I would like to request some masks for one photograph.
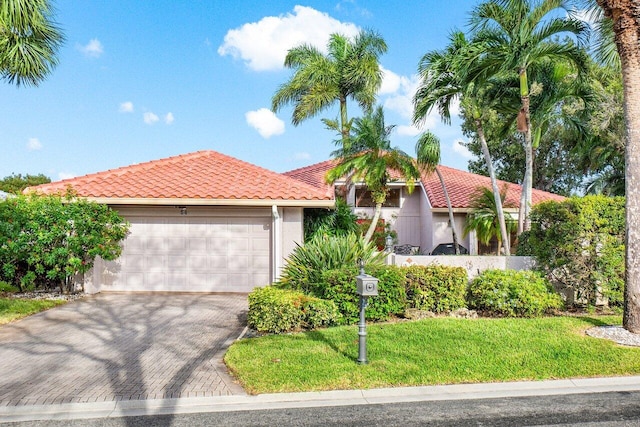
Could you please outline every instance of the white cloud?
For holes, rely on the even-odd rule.
[[[29,138],[28,142],[27,143],[27,149],[30,151],[37,151],[42,149],[43,148],[42,144],[39,140],[38,138]]]
[[[97,58],[102,55],[104,51],[102,43],[97,39],[91,39],[86,45],[82,46],[78,46],[78,49],[88,57]]]
[[[143,115],[143,119],[146,124],[151,125],[159,121],[159,117],[155,114],[151,112],[145,112]]]
[[[453,151],[462,157],[466,159],[470,159],[474,157],[472,153],[463,145],[462,144],[464,141],[460,139],[456,139],[452,144],[452,147]]]
[[[78,175],[72,174],[74,173],[63,172],[59,172],[58,175],[58,179],[61,180],[74,178]]]
[[[274,135],[279,135],[285,132],[285,123],[280,119],[270,110],[265,108],[254,111],[250,111],[245,114],[246,120],[249,125],[256,129],[263,138],[267,139]]]
[[[119,112],[124,113],[132,113],[134,110],[134,106],[132,102],[128,101],[121,103],[119,107]]]
[[[411,120],[413,115],[413,97],[419,84],[419,78],[416,74],[409,77],[396,75],[388,70],[384,70],[383,86],[381,87],[385,92],[380,91],[381,95],[387,95],[384,100],[383,104],[385,108],[394,111],[407,120]]]
[[[164,121],[167,125],[171,125],[174,121],[174,115],[170,112],[164,116]]]
[[[283,68],[284,60],[289,49],[304,43],[313,45],[324,52],[331,33],[340,33],[350,37],[356,35],[360,29],[354,24],[341,22],[324,13],[309,7],[296,5],[292,13],[284,15],[263,17],[259,22],[247,23],[235,29],[229,30],[224,38],[224,42],[218,49],[218,53],[222,56],[229,55],[236,59],[242,59],[249,68],[255,71],[276,70]]]

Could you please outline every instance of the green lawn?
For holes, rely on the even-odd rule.
[[[68,302],[63,300],[36,300],[0,298],[0,325],[34,314],[65,303]]]
[[[225,362],[249,393],[287,392],[484,382],[532,380],[640,374],[640,348],[621,347],[609,341],[586,336],[583,331],[595,325],[620,324],[620,316],[597,317],[550,317],[535,319],[467,319],[439,318],[420,321],[389,324],[372,324],[367,327],[369,365],[357,365],[358,345],[357,326],[341,327],[296,334],[244,339],[232,345],[225,357]]]

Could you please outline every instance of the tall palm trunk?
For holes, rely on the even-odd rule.
[[[524,134],[525,167],[525,171],[522,188],[523,195],[521,197],[518,225],[518,234],[530,229],[530,213],[532,201],[533,161],[533,146],[530,115],[530,104],[527,75],[527,71],[524,67],[519,70],[520,84],[520,90],[522,107],[519,115],[518,126],[518,130]]]
[[[366,243],[370,242],[376,227],[381,214],[381,211],[382,203],[376,203],[374,214],[370,225],[365,235],[364,239],[365,243]]]
[[[449,217],[449,221],[451,225],[452,231],[452,239],[456,256],[460,254],[459,247],[455,225],[455,219],[454,221],[453,211],[450,198],[442,175],[437,167],[435,167],[435,171],[439,179],[445,198],[448,210]]]
[[[624,110],[626,126],[625,173],[626,209],[626,259],[623,325],[626,330],[640,335],[640,50],[638,39],[640,32],[640,9],[634,0],[597,0],[598,4],[603,8],[607,16],[613,19],[615,35],[615,40],[621,61],[624,93]]]
[[[475,119],[476,131],[481,143],[481,147],[489,173],[498,217],[501,239],[503,243],[505,255],[510,257],[510,236],[507,232],[503,207],[495,173],[492,163],[492,161],[488,146],[484,133],[482,123],[479,119]],[[500,244],[498,250],[498,255],[500,252]]]

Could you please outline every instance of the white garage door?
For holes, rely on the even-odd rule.
[[[109,263],[110,278],[103,277],[102,290],[216,292],[250,292],[254,287],[268,285],[270,276],[270,218],[260,217],[126,217],[131,224],[130,234],[125,241],[122,255],[115,263]]]

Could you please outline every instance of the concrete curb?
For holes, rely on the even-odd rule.
[[[478,399],[611,392],[640,391],[640,375],[631,377],[617,377],[497,383],[466,384],[439,386],[428,386],[363,390],[346,390],[299,393],[265,394],[252,396],[242,395],[194,398],[122,401],[90,403],[75,403],[51,405],[13,406],[0,407],[0,422],[32,421],[41,420],[62,420],[190,413],[242,411],[256,410],[357,405],[425,401]]]

